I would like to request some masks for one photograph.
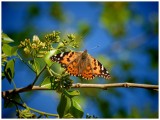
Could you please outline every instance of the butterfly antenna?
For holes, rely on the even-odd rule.
[[[95,49],[101,46],[99,45],[95,46],[96,47],[89,49],[91,50]]]

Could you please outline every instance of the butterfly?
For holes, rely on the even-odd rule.
[[[51,56],[50,59],[55,62],[57,62],[61,64],[61,66],[65,68],[66,72],[73,76],[80,76],[85,79],[89,80],[92,79],[97,76],[100,77],[104,77],[102,78],[108,79],[110,78],[110,74],[109,73],[103,65],[97,60],[87,53],[87,50],[80,52],[63,52],[56,55]]]

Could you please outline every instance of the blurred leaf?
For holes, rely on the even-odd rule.
[[[149,48],[146,52],[150,55],[151,61],[151,67],[155,69],[159,68],[158,67],[158,49]]]
[[[34,4],[32,4],[29,8],[28,13],[29,11],[29,17],[30,19],[39,15],[40,14],[40,10],[38,5]]]
[[[10,108],[16,105],[8,99],[10,99],[15,101],[19,103],[21,99],[20,98],[19,94],[15,93],[11,94],[7,94],[6,98],[7,96],[7,99],[4,99],[4,107],[6,108]]]
[[[57,112],[58,112],[60,118],[62,118],[68,113],[71,106],[71,103],[70,98],[63,94],[62,93],[61,98],[59,104],[57,108]]]
[[[120,37],[124,36],[126,33],[125,26],[130,17],[131,12],[129,8],[128,7],[128,3],[126,2],[105,2],[107,3],[103,4],[103,10],[101,14],[101,21],[105,28],[112,36],[117,38]]]
[[[61,3],[57,2],[53,2],[55,3],[52,3],[50,10],[50,15],[55,19],[61,22],[64,22],[65,20],[64,14],[61,6]]]
[[[123,108],[119,108],[119,109],[115,116],[113,117],[116,118],[127,118],[127,113],[125,109]]]
[[[83,37],[89,34],[91,30],[91,27],[88,23],[82,22],[80,23],[79,23],[78,27],[78,31],[79,35],[81,35]]]
[[[128,77],[127,78],[126,82],[133,83],[137,82],[134,80],[136,79],[131,76],[130,76]]]
[[[4,68],[4,72],[5,76],[9,82],[10,84],[11,82],[14,77],[15,72],[14,71],[14,67],[15,61],[13,60],[11,60],[7,62]]]
[[[2,46],[2,50],[6,55],[11,56],[18,54],[17,53],[18,47],[14,46],[16,47],[12,47],[7,44],[5,44]]]
[[[150,19],[151,17],[150,21],[147,21],[143,22],[143,28],[146,33],[147,36],[149,36],[153,37],[153,35],[156,36],[158,35],[158,14],[153,12],[154,13],[150,13]]]
[[[15,41],[10,38],[10,36],[9,38],[7,34],[3,33],[1,33],[2,37],[2,43],[6,43],[4,44],[10,43]]]
[[[103,98],[101,97],[102,98],[96,97],[96,100],[98,104],[98,107],[101,113],[103,118],[111,118],[112,116],[112,114],[110,110],[111,106],[111,104]],[[91,106],[94,107],[96,106]]]
[[[132,69],[133,66],[131,62],[127,61],[121,61],[120,63],[124,71],[128,71]]]
[[[83,113],[84,113],[80,105],[73,99],[71,99],[71,104],[70,113],[76,118],[82,118],[83,117]]]
[[[160,118],[158,117],[159,115],[158,111],[155,111],[151,109],[151,105],[150,104],[146,104],[145,108],[144,106],[144,111],[140,111],[138,112],[142,112],[142,116],[145,118]]]
[[[131,113],[128,117],[131,118],[141,118],[140,113],[138,109],[139,108],[133,107],[132,106]]]

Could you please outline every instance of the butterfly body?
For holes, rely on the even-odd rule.
[[[81,76],[83,78],[88,79],[92,79],[97,76],[99,77],[103,77],[107,79],[108,79],[110,78],[110,74],[108,72],[99,61],[95,59],[90,55],[86,52],[88,51],[86,50],[82,52],[66,52],[55,55],[50,58],[52,61],[60,63],[66,70],[66,73],[67,71],[70,75],[77,76]]]

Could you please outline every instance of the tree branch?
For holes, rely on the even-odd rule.
[[[103,89],[105,90],[109,88],[121,87],[130,88],[128,87],[140,88],[149,89],[158,91],[159,87],[158,89],[158,85],[143,84],[131,83],[118,83],[102,84],[89,84],[75,83],[77,84],[71,84],[73,85],[70,87],[74,88],[94,88]],[[33,90],[52,90],[52,89],[36,86],[32,86],[34,87],[26,86],[28,87],[14,89],[6,91],[4,91],[2,92],[2,96],[5,97],[7,93],[8,94],[13,93],[18,93],[25,92]]]
[[[158,91],[158,85],[143,84],[133,83],[117,83],[103,84],[86,84],[76,83],[78,84],[73,84],[72,87],[75,88],[94,88],[105,89],[118,87],[122,87],[129,88],[129,87],[140,88],[150,89]]]

